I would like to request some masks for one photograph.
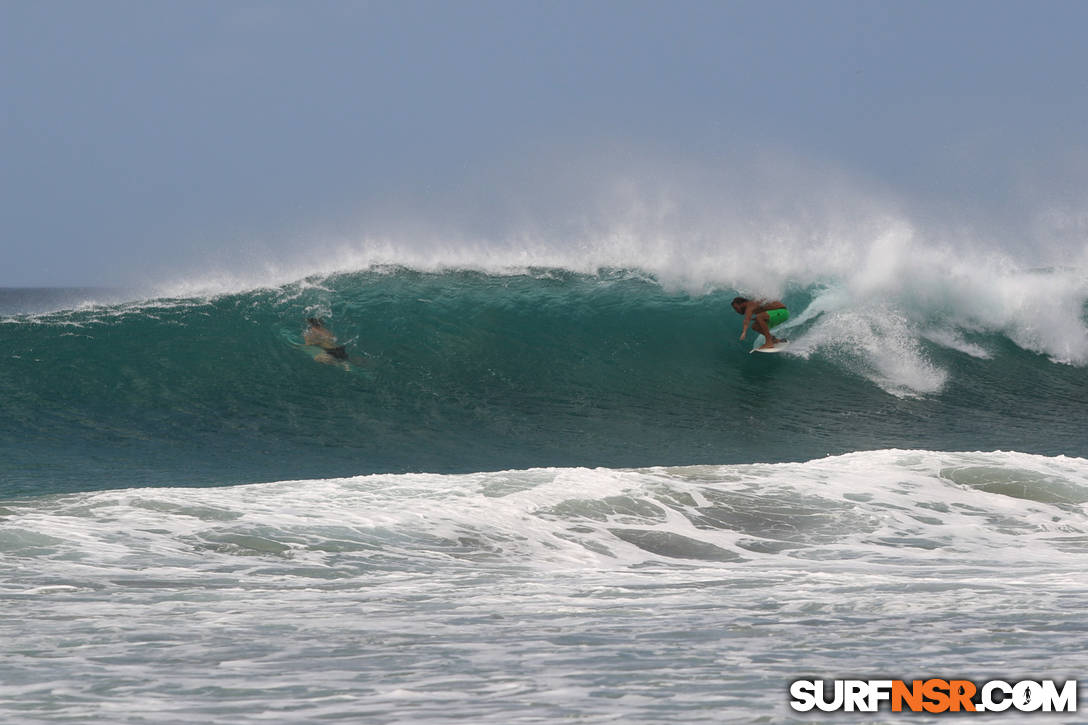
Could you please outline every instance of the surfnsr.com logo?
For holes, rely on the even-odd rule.
[[[816,709],[821,711],[876,712],[886,703],[892,712],[1002,712],[1010,709],[1021,712],[1077,712],[1077,680],[1067,680],[1059,687],[1054,680],[1025,680],[1013,683],[1000,680],[987,681],[979,686],[968,680],[931,678],[911,681],[874,679],[866,680],[855,679],[835,680],[827,683],[823,680],[796,680],[790,684],[790,705],[794,711],[806,712]]]

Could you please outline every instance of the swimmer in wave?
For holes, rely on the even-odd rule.
[[[314,357],[315,361],[327,364],[347,364],[349,358],[344,346],[338,345],[336,337],[325,325],[321,318],[310,317],[306,319],[309,326],[303,334],[304,344],[321,348],[322,352]]]

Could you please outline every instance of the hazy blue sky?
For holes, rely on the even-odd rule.
[[[529,205],[553,183],[542,169],[597,148],[620,163],[639,154],[711,165],[763,150],[837,168],[913,203],[1012,218],[1051,194],[1068,208],[1083,209],[1088,138],[1088,2],[525,2],[366,2],[0,1],[0,286],[126,282],[254,244],[273,251],[305,243],[307,234],[367,232],[368,218],[459,216],[486,230],[489,209]]]

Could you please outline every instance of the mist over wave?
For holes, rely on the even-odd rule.
[[[848,339],[872,368],[888,368],[892,357],[911,361],[905,385],[892,369],[879,374],[900,391],[933,392],[944,384],[940,371],[925,371],[915,341],[925,338],[976,352],[964,339],[964,333],[994,333],[1061,363],[1088,364],[1088,242],[1088,216],[1069,200],[1069,191],[1033,194],[1010,202],[1007,209],[980,209],[954,199],[922,200],[830,165],[771,150],[721,153],[697,160],[615,142],[580,150],[556,149],[510,165],[477,170],[456,188],[433,190],[418,198],[387,198],[358,212],[363,220],[296,232],[293,238],[194,260],[187,275],[176,270],[143,282],[147,297],[188,297],[243,292],[381,268],[402,268],[432,273],[470,269],[490,275],[520,275],[534,269],[552,269],[593,276],[602,270],[626,270],[649,276],[665,289],[697,296],[726,291],[776,299],[801,291],[814,295],[805,319],[821,316],[825,329],[810,340],[807,350]],[[878,347],[891,354],[882,362]]]

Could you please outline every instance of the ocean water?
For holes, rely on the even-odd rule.
[[[5,658],[0,663],[0,716],[6,722],[724,722],[830,721],[788,709],[788,684],[795,679],[875,678],[1084,679],[1088,670],[1088,377],[1087,276],[1077,268],[989,268],[955,278],[820,275],[793,275],[779,289],[791,312],[788,353],[751,356],[728,302],[738,291],[726,281],[678,280],[640,268],[428,269],[381,265],[235,289],[150,295],[90,290],[4,290],[0,296],[0,591]],[[347,363],[319,364],[301,339],[306,316],[322,316],[350,355]],[[1033,719],[1077,723],[1077,715],[1032,715]],[[887,714],[835,720],[885,722]],[[972,720],[1013,722],[1010,714]]]

